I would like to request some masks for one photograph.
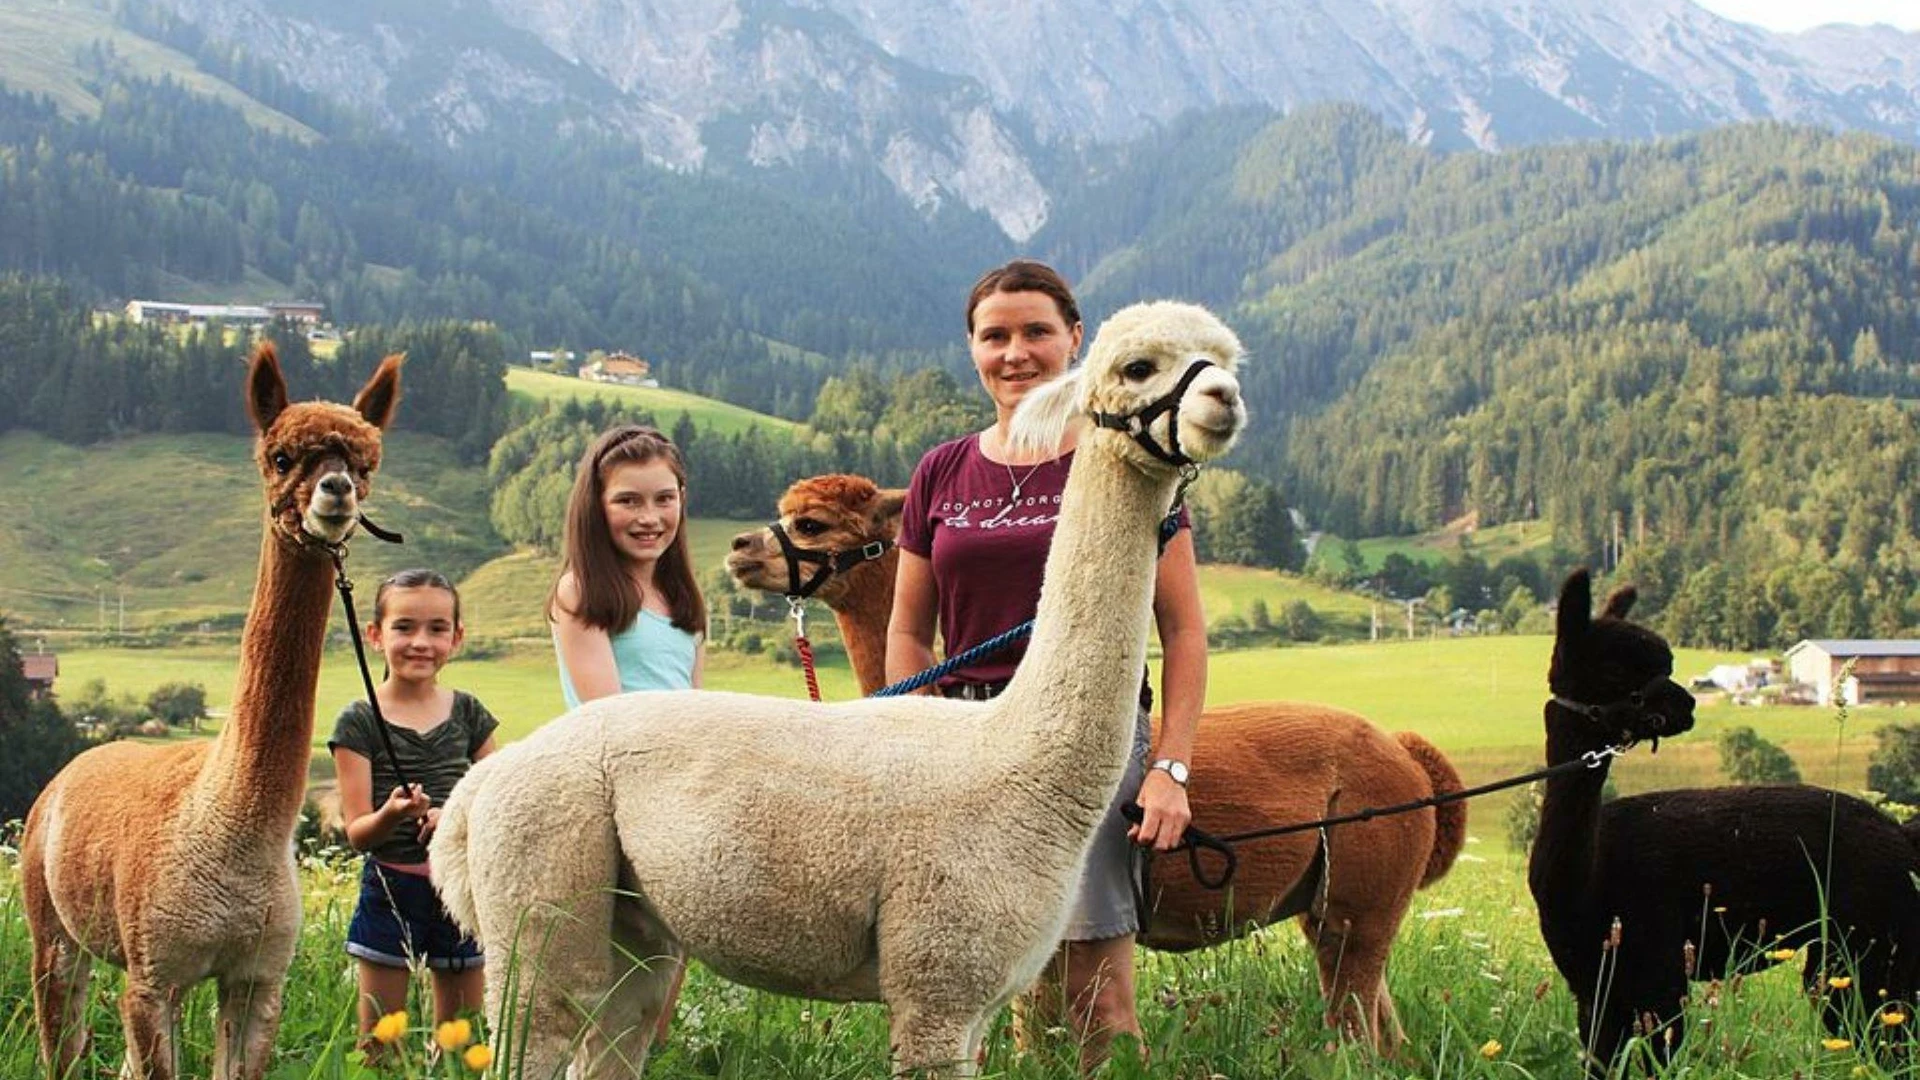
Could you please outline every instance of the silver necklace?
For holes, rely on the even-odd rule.
[[[1010,506],[1018,503],[1021,497],[1024,486],[1046,462],[1042,461],[1029,468],[1025,475],[1017,478],[1011,465],[1003,462],[1003,466],[1007,471],[1011,485]]]

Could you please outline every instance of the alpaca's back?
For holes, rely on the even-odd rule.
[[[1795,947],[1820,938],[1822,916],[1828,919],[1828,936],[1842,939],[1853,960],[1878,965],[1868,976],[1877,984],[1889,976],[1899,991],[1912,989],[1914,958],[1920,954],[1920,905],[1914,902],[1911,874],[1920,867],[1908,832],[1862,799],[1802,784],[1665,791],[1615,800],[1601,808],[1594,916],[1603,921],[1619,917],[1624,940],[1679,923],[1696,946],[1697,977],[1715,977],[1729,968],[1766,966],[1760,955],[1775,947]],[[1648,961],[1662,966],[1671,959],[1663,956]]]

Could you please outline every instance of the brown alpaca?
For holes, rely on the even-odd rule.
[[[127,971],[120,1008],[126,1034],[126,1075],[169,1080],[178,1074],[176,1031],[182,997],[204,978],[217,980],[218,1024],[213,1075],[220,1080],[257,1080],[265,1073],[281,1013],[282,985],[296,944],[301,908],[291,844],[311,753],[316,684],[335,577],[332,551],[353,532],[398,397],[400,356],[386,357],[350,408],[321,401],[290,405],[274,349],[263,342],[251,359],[247,406],[259,434],[255,454],[263,478],[267,517],[230,717],[217,739],[163,746],[116,742],[84,752],[53,778],[29,812],[22,847],[22,886],[33,949],[34,997],[43,1063],[51,1077],[73,1077],[90,1039],[84,1015],[93,962],[101,958]]]
[[[1294,915],[1315,949],[1330,1023],[1388,1049],[1405,1039],[1383,978],[1390,945],[1416,891],[1449,871],[1465,840],[1464,802],[1330,829],[1325,848],[1313,832],[1254,841],[1240,847],[1237,873],[1229,891],[1209,890],[1196,880],[1185,857],[1156,859],[1149,891],[1153,917],[1141,943],[1160,950],[1183,951],[1214,945]],[[1189,795],[1197,828],[1227,834],[1415,800],[1461,788],[1461,780],[1442,753],[1414,732],[1389,736],[1358,715],[1322,705],[1268,701],[1208,709],[1198,727]],[[795,546],[826,553],[850,552],[897,535],[902,492],[880,490],[864,477],[835,475],[799,480],[779,500],[780,523]],[[891,609],[895,556],[853,565],[824,582],[815,594],[834,611],[863,692],[882,686],[886,627]],[[743,586],[781,594],[789,589],[788,565],[769,527],[736,535],[726,565]]]

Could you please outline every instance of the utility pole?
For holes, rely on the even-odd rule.
[[[121,587],[118,594],[118,630],[120,634],[125,635],[125,606],[124,587]]]

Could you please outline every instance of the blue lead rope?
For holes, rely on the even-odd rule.
[[[881,698],[903,695],[920,689],[956,670],[994,653],[1031,633],[1034,623],[1032,619],[954,656],[946,659],[916,674],[875,691],[870,697]],[[1159,526],[1159,547],[1162,554],[1178,530],[1179,500]]]

